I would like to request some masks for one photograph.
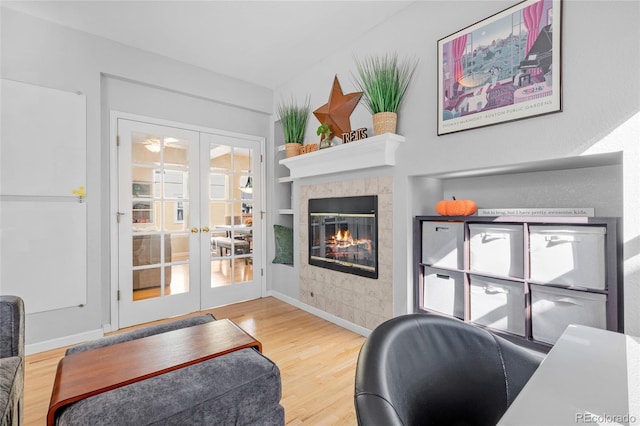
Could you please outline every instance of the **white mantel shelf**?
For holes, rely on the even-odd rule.
[[[395,134],[387,133],[317,151],[283,159],[278,162],[290,169],[290,178],[295,179],[358,170],[375,167],[395,165],[395,154],[399,145],[405,141],[405,137]]]

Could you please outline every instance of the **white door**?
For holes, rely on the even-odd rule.
[[[119,327],[123,327],[244,300],[261,297],[262,285],[261,268],[262,227],[260,217],[261,201],[261,144],[260,139],[223,134],[206,133],[118,118],[119,147],[118,151],[119,211],[118,248]]]
[[[262,247],[260,162],[261,146],[259,141],[240,137],[201,133],[201,181],[207,184],[209,188],[201,190],[202,201],[200,217],[208,233],[202,235],[201,250],[203,254],[201,267],[202,285],[202,309],[260,297],[262,289],[260,246]]]
[[[199,152],[199,136],[198,132],[121,119],[118,122],[119,146],[118,150],[119,206],[119,326],[123,327],[198,310],[200,305],[199,269],[194,265],[199,265],[200,219],[197,199],[199,194],[198,166]]]

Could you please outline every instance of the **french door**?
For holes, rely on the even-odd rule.
[[[119,326],[123,327],[261,296],[261,274],[252,272],[261,270],[261,257],[258,250],[261,246],[261,234],[260,209],[260,140],[224,134],[215,134],[118,118],[118,252]]]
[[[258,141],[230,136],[201,133],[200,145],[201,171],[200,181],[207,184],[207,188],[201,189],[200,222],[206,224],[200,242],[200,250],[203,255],[201,265],[201,308],[207,308],[261,297],[261,260],[262,256],[258,255],[262,246],[261,203],[260,166],[260,145]]]

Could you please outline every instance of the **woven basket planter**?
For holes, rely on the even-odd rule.
[[[373,115],[373,127],[375,135],[380,135],[386,133],[396,133],[397,121],[397,114],[392,112],[381,112]]]
[[[300,154],[300,150],[302,145],[298,143],[286,143],[285,146],[285,154],[286,158],[288,158],[296,156]]]

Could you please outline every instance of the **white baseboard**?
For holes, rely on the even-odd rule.
[[[25,350],[26,355],[28,355],[72,345],[104,337],[105,333],[109,332],[111,328],[111,324],[105,324],[103,328],[63,337],[26,345]],[[266,296],[272,296],[284,302],[324,319],[353,332],[366,337],[371,333],[371,330],[350,322],[341,318],[304,303],[296,299],[273,290],[266,291]]]
[[[76,344],[95,339],[102,338],[104,335],[102,329],[98,329],[90,331],[82,333],[49,340],[41,342],[25,345],[25,354],[29,355],[62,347]]]
[[[296,299],[273,290],[269,290],[267,294],[305,311],[331,322],[351,331],[366,337],[371,333],[371,330],[343,319],[314,307],[306,304]]]

